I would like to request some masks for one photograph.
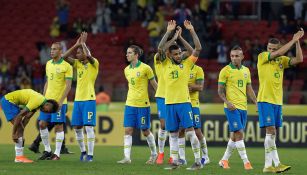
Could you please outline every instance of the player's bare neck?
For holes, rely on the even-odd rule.
[[[61,57],[57,57],[53,58],[54,63],[55,62],[58,62],[59,61]]]
[[[86,63],[87,65],[88,61],[87,59],[84,60],[80,62],[85,65]]]
[[[131,62],[132,67],[135,68],[138,62],[138,59],[134,60]]]
[[[241,64],[239,64],[234,66],[238,69],[242,68],[241,67]]]

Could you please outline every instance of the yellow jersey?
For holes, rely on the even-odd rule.
[[[259,81],[259,89],[257,99],[258,102],[265,102],[278,105],[282,105],[284,103],[282,102],[283,96],[283,79],[284,69],[290,67],[290,58],[286,56],[281,56],[270,60],[270,53],[268,52],[263,52],[258,55],[258,61],[257,65]]]
[[[59,102],[65,90],[66,86],[66,79],[72,79],[73,73],[72,66],[62,58],[56,62],[53,61],[55,60],[49,60],[46,65],[46,76],[48,83],[48,88],[47,86],[45,97],[48,99],[53,99]],[[67,104],[67,99],[63,100],[63,104]]]
[[[94,62],[92,65],[89,61],[85,64],[76,59],[75,60],[73,66],[77,71],[77,85],[76,90],[75,101],[81,101],[96,100],[95,89],[95,81],[97,77],[99,69],[99,64],[98,60],[94,58]]]
[[[163,69],[164,74],[163,75],[165,83],[165,104],[173,104],[191,102],[189,92],[188,86],[191,68],[192,68],[198,57],[190,56],[187,59],[183,60],[180,64],[176,64],[172,59],[168,58],[163,62]]]
[[[196,81],[200,81],[199,80],[203,81],[204,79],[204,74],[203,70],[200,66],[194,65],[191,70],[190,75],[189,84],[196,84]],[[199,107],[199,91],[193,91],[195,92],[190,92],[190,95],[192,107]]]
[[[31,89],[24,89],[20,90],[14,91],[5,95],[5,99],[12,103],[16,105],[20,105],[25,106],[25,108],[29,111],[35,110],[36,109],[43,105],[46,101],[46,98],[41,94]]]
[[[155,97],[158,97],[165,98],[165,82],[163,76],[164,72],[163,74],[163,66],[162,64],[165,60],[162,62],[156,58],[157,56],[157,54],[155,54],[154,59],[154,64],[155,72],[157,77],[158,83],[156,92]]]
[[[154,75],[153,71],[150,66],[140,61],[135,65],[137,66],[133,68],[131,64],[127,66],[124,70],[124,73],[127,80],[129,89],[128,91],[126,103],[127,106],[140,107],[149,107],[150,105],[148,94],[148,81],[154,79]]]
[[[251,79],[250,72],[248,68],[242,65],[239,69],[236,67],[231,63],[230,64],[224,67],[220,72],[219,76],[218,83],[221,84],[225,85],[226,89],[226,99],[230,102],[237,108],[243,110],[247,110],[247,105],[246,86],[251,83]],[[227,108],[227,106],[224,102],[224,107]]]

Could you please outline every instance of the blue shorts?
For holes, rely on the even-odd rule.
[[[19,106],[16,105],[12,103],[5,99],[5,97],[2,97],[1,102],[2,109],[4,113],[7,120],[8,121],[10,121],[16,117],[20,112],[20,110]]]
[[[125,105],[124,118],[124,127],[131,127],[139,129],[145,130],[150,128],[150,107],[135,107]]]
[[[38,120],[42,120],[47,122],[58,123],[66,123],[66,116],[67,108],[67,104],[63,104],[60,110],[56,113],[47,113],[40,111],[39,117]]]
[[[72,114],[72,118],[71,125],[74,126],[96,126],[96,102],[95,100],[92,100],[88,101],[76,101],[75,100]]]
[[[166,130],[169,131],[178,131],[180,126],[181,127],[185,129],[188,128],[189,128],[194,126],[193,121],[193,115],[192,110],[191,103],[180,103],[176,104],[166,104],[166,116],[165,120]]]
[[[261,128],[270,126],[281,127],[282,125],[282,106],[264,102],[258,102],[258,108],[259,120],[259,124]]]
[[[159,119],[165,119],[166,115],[166,111],[165,98],[157,97],[156,100],[158,115]]]
[[[199,107],[192,107],[193,118],[194,128],[196,129],[201,128],[201,118],[200,111]]]
[[[232,111],[227,108],[224,108],[224,111],[226,115],[228,121],[229,127],[229,131],[232,132],[238,131],[240,130],[244,130],[246,126],[247,118],[247,111],[245,110],[235,109],[237,110],[232,110]]]

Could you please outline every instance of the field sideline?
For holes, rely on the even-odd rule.
[[[224,170],[217,166],[217,164],[224,152],[225,148],[219,147],[209,147],[209,152],[211,163],[201,170],[192,172],[185,170],[186,166],[179,169],[170,171],[162,169],[167,165],[160,166],[154,165],[144,165],[149,155],[149,151],[147,147],[143,146],[133,146],[132,151],[132,164],[128,165],[120,165],[116,164],[116,161],[121,159],[123,155],[122,147],[97,146],[95,149],[95,153],[94,162],[89,163],[79,162],[79,148],[76,146],[69,146],[70,149],[76,153],[72,155],[62,155],[60,161],[36,161],[32,164],[27,164],[13,163],[14,153],[14,145],[0,145],[0,175],[52,175],[56,174],[61,175],[83,175],[87,174],[118,175],[139,175],[170,174],[193,174],[220,175],[224,174],[233,175],[249,174],[251,175],[262,174],[264,154],[263,148],[247,148],[248,156],[255,170],[247,171],[244,170],[242,162],[235,151],[230,160],[230,170]],[[293,174],[297,175],[302,174],[306,174],[307,170],[306,161],[307,153],[307,149],[280,148],[278,149],[281,160],[283,163],[291,165],[292,169],[284,174]],[[193,160],[191,148],[187,146],[186,152],[187,150],[188,167],[192,164]],[[26,146],[25,153],[29,158],[36,159],[39,155],[28,151]],[[168,153],[168,149],[167,147],[166,153]]]

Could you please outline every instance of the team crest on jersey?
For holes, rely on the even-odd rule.
[[[60,68],[56,68],[56,73],[61,73],[61,69]]]
[[[85,63],[84,68],[87,69],[88,67],[87,63],[86,65]]]
[[[138,77],[140,77],[140,72],[137,72],[136,75]]]
[[[244,73],[244,78],[247,78],[248,77],[247,73]]]
[[[190,75],[190,79],[192,79],[194,77],[192,73]]]
[[[180,63],[179,66],[182,70],[183,66],[182,63],[181,65]]]

